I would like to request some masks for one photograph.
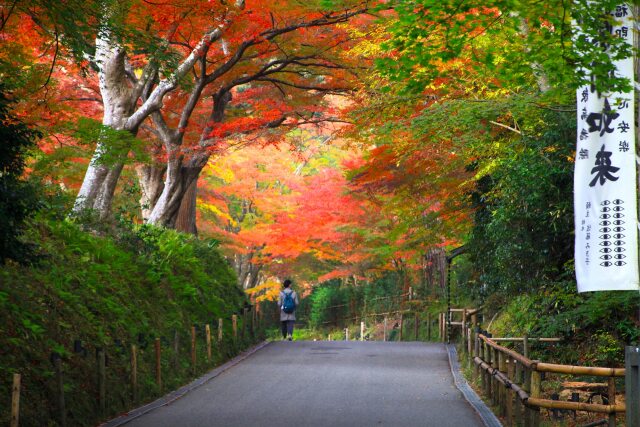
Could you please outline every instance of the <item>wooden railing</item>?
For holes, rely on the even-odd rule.
[[[477,310],[461,309],[463,319],[449,324],[461,328],[460,341],[463,354],[473,365],[473,375],[475,382],[479,379],[481,388],[485,396],[498,410],[498,414],[506,420],[505,425],[512,426],[538,427],[540,423],[540,409],[544,408],[555,411],[563,410],[605,414],[609,418],[590,424],[616,426],[616,415],[625,412],[625,403],[616,403],[616,378],[625,377],[625,368],[578,366],[547,363],[529,358],[529,342],[559,342],[560,338],[548,338],[512,337],[494,338],[486,331],[480,329],[476,319]],[[607,378],[606,404],[581,402],[574,398],[570,401],[563,401],[543,397],[543,382],[548,374],[558,374],[574,376],[594,376]],[[523,354],[499,344],[502,342],[522,342]],[[446,329],[443,325],[446,320],[446,314],[441,314],[441,339],[446,342]]]

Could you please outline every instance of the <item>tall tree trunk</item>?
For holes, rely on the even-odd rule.
[[[178,231],[197,235],[196,214],[197,186],[197,177],[186,191],[181,202],[175,221],[175,229]]]
[[[111,166],[102,183],[99,190],[94,203],[94,209],[99,212],[101,218],[104,218],[110,214],[113,199],[119,178],[124,167],[124,163],[120,162]]]
[[[96,39],[96,61],[99,69],[98,73],[100,90],[103,106],[103,117],[102,124],[117,130],[124,130],[128,119],[134,111],[136,104],[136,97],[132,96],[133,92],[126,75],[125,68],[125,51],[117,42],[112,32],[105,26]],[[87,209],[92,209],[97,211],[101,220],[109,215],[112,201],[116,186],[124,164],[116,159],[109,158],[109,162],[104,162],[105,157],[110,157],[110,143],[107,139],[106,133],[102,132],[99,138],[96,149],[88,168],[75,202],[73,212],[78,213]],[[131,133],[138,133],[137,129]],[[105,11],[109,14],[110,10]]]
[[[160,166],[156,165],[138,165],[136,171],[142,192],[140,203],[143,221],[147,221],[152,211],[153,206],[155,205],[162,192],[164,184],[163,180],[166,169],[164,165]]]
[[[246,290],[255,287],[260,282],[262,265],[256,264],[252,262],[255,252],[253,250],[246,253],[236,253],[234,256],[234,263],[233,263],[238,279],[238,285]]]
[[[178,144],[170,154],[170,159],[167,163],[167,170],[163,190],[153,208],[147,222],[153,224],[167,227],[174,228],[178,216],[178,212],[187,192],[192,184],[196,183],[200,173],[209,158],[209,153],[201,153],[193,156],[185,164],[183,155],[180,152],[180,147]]]

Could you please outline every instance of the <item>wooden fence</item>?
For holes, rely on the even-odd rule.
[[[216,345],[220,348],[225,341],[239,348],[262,337],[262,332],[276,324],[275,311],[267,303],[255,310],[243,309],[226,320],[216,319],[217,334],[212,335],[212,325],[192,325],[187,332],[189,339],[186,346],[180,344],[179,334],[176,330],[172,341],[157,337],[152,339],[150,351],[145,352],[140,348],[148,345],[138,343],[140,337],[124,350],[124,345],[120,352],[112,352],[111,357],[128,356],[126,378],[122,378],[118,388],[128,389],[129,398],[127,403],[132,406],[162,393],[167,379],[174,379],[179,370],[179,358],[189,360],[189,372],[194,376],[206,369],[210,369],[213,365],[212,347]],[[115,385],[108,380],[109,368],[107,350],[103,347],[96,347],[95,377],[96,381],[95,398],[95,412],[101,420],[124,408],[109,408],[110,386]],[[65,383],[64,364],[66,359],[53,352],[51,358],[55,374],[55,396],[51,396],[52,416],[48,423],[66,427],[69,410],[67,405],[69,396],[65,396]],[[11,394],[10,427],[19,427],[21,406],[34,405],[42,405],[44,402],[31,402],[20,397],[25,376],[14,372]],[[81,341],[75,341],[73,353],[80,353],[80,357],[85,357],[87,352]],[[141,396],[142,382],[146,384],[153,383],[153,393]],[[28,425],[45,420],[29,420]],[[150,360],[143,358],[143,354],[152,356]]]
[[[542,407],[556,413],[560,411],[582,411],[595,414],[603,414],[606,418],[589,423],[590,426],[602,425],[615,426],[620,414],[625,412],[625,404],[616,402],[616,378],[625,377],[625,368],[578,366],[547,363],[529,358],[529,346],[531,342],[559,342],[560,338],[501,337],[496,339],[489,333],[480,329],[477,317],[479,310],[465,309],[454,309],[452,313],[461,313],[463,318],[459,321],[448,320],[445,313],[441,313],[439,317],[441,341],[447,341],[446,320],[452,327],[460,327],[460,342],[463,356],[473,367],[474,381],[479,379],[483,395],[498,409],[498,415],[502,416],[507,426],[540,427],[540,415]],[[601,403],[585,402],[580,401],[579,394],[573,393],[569,401],[559,400],[559,395],[554,393],[550,398],[545,397],[543,384],[551,374],[558,374],[566,376],[579,376],[602,377],[607,378],[606,391],[601,394],[603,398]],[[505,342],[517,342],[522,344],[523,354],[499,344]]]

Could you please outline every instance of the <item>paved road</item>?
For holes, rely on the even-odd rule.
[[[442,344],[335,341],[331,342],[274,342],[204,385],[169,405],[155,410],[127,424],[127,427],[202,426],[362,426],[453,426],[470,427],[483,425],[480,419],[468,404],[453,383],[445,348]]]

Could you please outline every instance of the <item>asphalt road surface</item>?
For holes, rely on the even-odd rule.
[[[287,342],[272,343],[236,366],[174,402],[127,423],[126,427],[201,426],[391,426],[459,426],[463,427],[482,426],[481,420],[454,385],[445,348],[442,344],[339,341],[325,342]]]

